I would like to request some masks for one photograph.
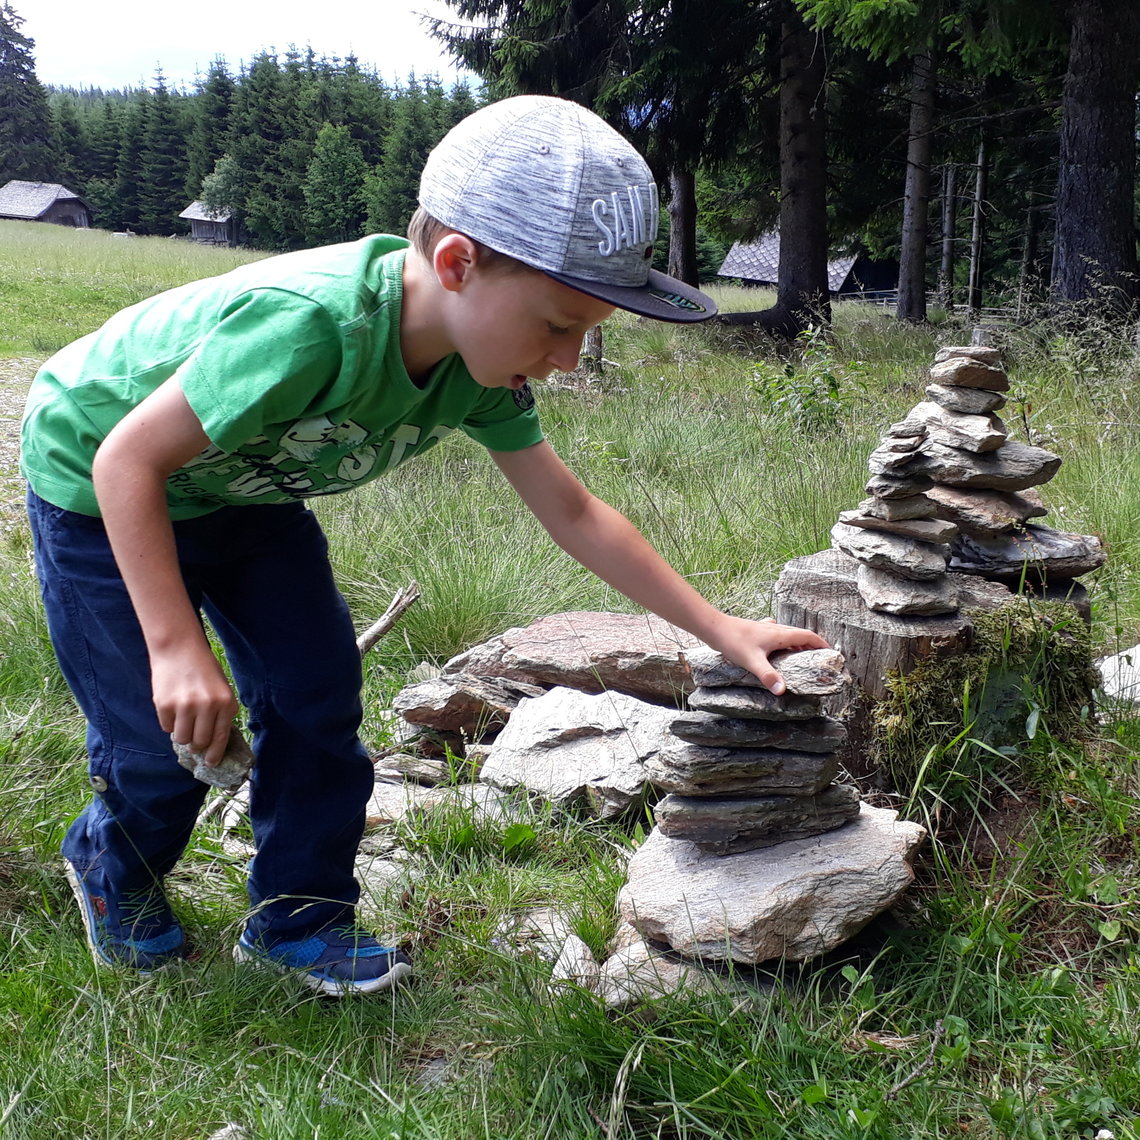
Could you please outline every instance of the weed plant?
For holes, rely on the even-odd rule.
[[[714,972],[712,992],[680,995],[636,1013],[613,1013],[572,985],[549,992],[549,963],[512,947],[510,928],[531,907],[556,904],[597,954],[610,942],[625,860],[652,821],[601,824],[542,809],[507,824],[458,810],[421,814],[369,837],[380,858],[393,846],[408,853],[394,885],[366,887],[367,912],[379,930],[413,949],[417,980],[393,996],[334,1004],[301,992],[291,981],[235,968],[228,954],[243,920],[243,858],[224,846],[216,816],[202,825],[171,887],[199,954],[188,966],[144,979],[93,967],[56,855],[63,827],[85,798],[82,725],[54,668],[35,594],[25,532],[17,526],[0,543],[0,1137],[22,1140],[203,1140],[235,1121],[254,1139],[423,1140],[787,1138],[1131,1138],[1140,1136],[1140,859],[1137,852],[1140,719],[1132,708],[1102,708],[1086,742],[1061,743],[1050,698],[993,767],[946,749],[929,762],[916,748],[899,804],[929,825],[933,838],[905,905],[819,963]],[[885,428],[920,398],[924,371],[937,344],[969,342],[960,326],[902,327],[871,306],[837,304],[833,329],[789,349],[735,330],[663,328],[622,316],[607,323],[604,374],[560,376],[536,388],[544,425],[556,448],[592,488],[627,512],[708,596],[742,615],[767,613],[771,583],[787,559],[822,548],[835,515],[861,498],[866,456]],[[412,577],[424,595],[367,659],[368,744],[387,744],[385,708],[420,661],[436,664],[481,638],[556,609],[630,607],[556,550],[514,500],[480,450],[461,437],[356,494],[319,502],[343,586],[362,629]],[[1132,345],[1027,329],[1002,332],[1016,390],[1005,418],[1067,460],[1045,495],[1055,515],[1106,538],[1112,558],[1092,584],[1094,643],[1107,649],[1140,641],[1134,537],[1138,515],[1135,356]],[[39,357],[123,304],[242,256],[176,243],[7,224],[0,230],[2,354]],[[782,375],[797,399],[780,405],[756,375]],[[763,308],[764,299],[741,290],[721,296],[725,308]]]

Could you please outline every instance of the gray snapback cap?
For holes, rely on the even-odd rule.
[[[420,183],[419,203],[434,219],[577,290],[624,309],[666,321],[685,322],[705,320],[717,313],[715,302],[695,288],[649,267],[659,219],[658,191],[647,164],[631,144],[595,114],[575,102],[547,96],[520,96],[493,103],[469,115],[452,129],[429,154]]]

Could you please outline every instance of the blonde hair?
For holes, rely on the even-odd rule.
[[[461,232],[437,220],[422,207],[417,207],[407,227],[407,236],[414,249],[428,260],[432,259],[435,247],[441,238],[451,232]],[[515,258],[497,251],[466,234],[478,251],[480,267],[506,271],[528,270],[532,272],[540,272]]]

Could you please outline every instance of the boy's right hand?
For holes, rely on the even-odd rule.
[[[238,711],[238,704],[230,684],[204,638],[202,648],[167,654],[151,654],[151,667],[153,699],[160,725],[177,743],[187,745],[195,752],[203,754],[206,766],[215,767],[224,755],[231,726]]]

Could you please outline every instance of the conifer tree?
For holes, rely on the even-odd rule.
[[[417,204],[419,179],[428,154],[440,136],[430,119],[426,103],[420,86],[413,75],[393,103],[391,126],[385,137],[383,159],[366,182],[367,232],[404,233]]]
[[[309,246],[351,240],[360,236],[365,215],[363,189],[367,166],[347,125],[336,126],[326,123],[319,132],[303,185],[305,204],[305,237]]]
[[[122,113],[119,151],[116,163],[114,192],[109,203],[110,209],[107,221],[114,229],[135,230],[140,228],[140,187],[139,172],[144,143],[147,93],[143,92],[128,102]]]
[[[53,96],[49,103],[51,107],[57,156],[56,179],[82,195],[85,191],[93,163],[91,141],[86,128],[86,124],[82,121],[74,99],[70,94],[65,93]]]
[[[139,165],[139,223],[143,232],[154,235],[169,235],[180,231],[183,226],[177,216],[184,207],[185,153],[182,132],[173,98],[166,86],[164,77],[159,70],[151,96],[146,102]]]
[[[199,83],[197,93],[192,97],[191,124],[187,146],[187,172],[185,192],[188,201],[199,198],[202,180],[212,172],[217,161],[225,151],[230,122],[231,108],[236,86],[222,58],[215,58],[210,64],[206,75]]]
[[[12,179],[51,181],[55,178],[56,157],[52,134],[52,121],[46,93],[35,73],[33,52],[34,41],[19,31],[24,21],[7,2],[0,6],[0,186]]]

